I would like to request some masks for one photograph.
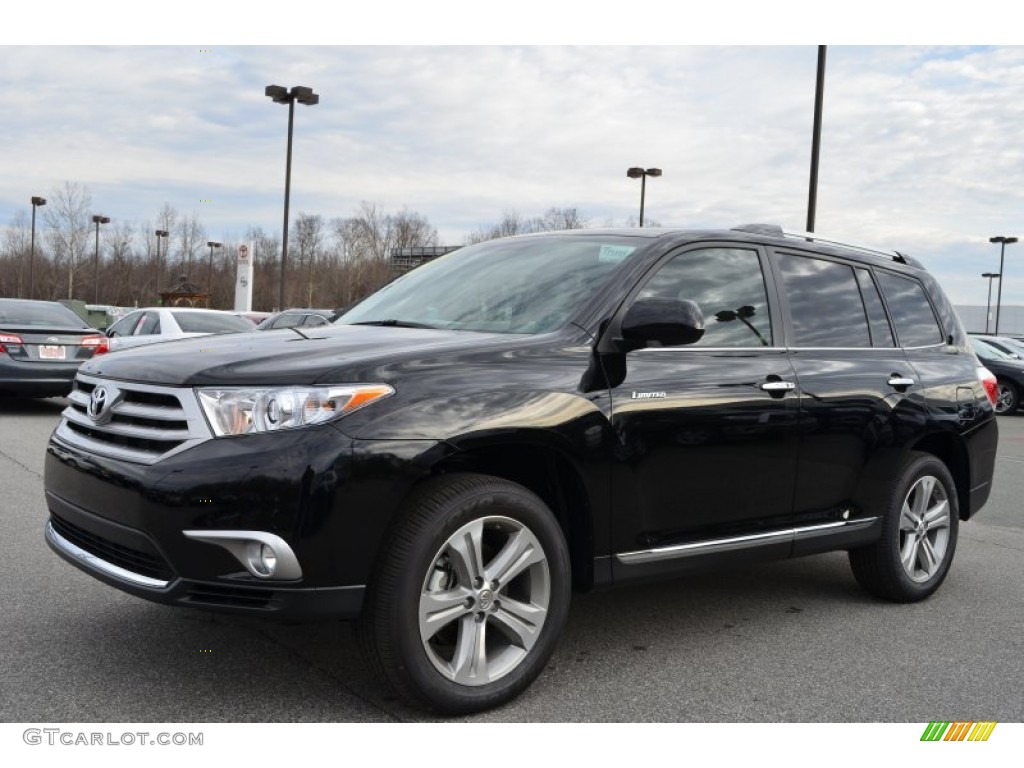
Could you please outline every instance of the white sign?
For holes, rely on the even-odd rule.
[[[249,257],[250,246],[243,244],[238,247],[238,261],[236,267],[236,278],[234,311],[247,312],[251,310],[252,304],[253,280],[253,264]]]

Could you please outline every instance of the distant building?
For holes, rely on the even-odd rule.
[[[392,267],[397,277],[437,257],[459,249],[463,246],[413,246],[415,247],[393,248],[391,252]]]
[[[1016,305],[1011,306],[1003,305],[1000,310],[999,330],[1001,335],[1024,336],[1024,306]],[[986,332],[986,305],[956,305],[955,308],[967,332],[980,333]],[[989,333],[995,333],[996,306],[993,304],[990,311],[990,316],[987,326]]]

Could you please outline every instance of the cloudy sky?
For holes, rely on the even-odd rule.
[[[120,221],[151,222],[165,201],[181,212],[197,212],[212,239],[234,239],[252,224],[279,233],[282,216],[287,110],[263,96],[266,84],[309,85],[321,96],[318,107],[296,107],[291,212],[351,216],[362,201],[423,214],[438,229],[442,243],[459,244],[475,229],[497,222],[506,209],[533,217],[552,207],[575,207],[595,225],[624,224],[638,213],[640,184],[624,175],[629,166],[661,167],[665,175],[648,183],[646,216],[666,226],[721,227],[764,221],[802,232],[806,219],[816,60],[814,34],[765,36],[717,33],[700,46],[691,24],[679,45],[641,45],[636,25],[659,29],[650,39],[665,42],[664,23],[609,18],[591,38],[563,25],[565,47],[542,35],[516,34],[524,19],[508,22],[513,34],[503,38],[501,18],[479,20],[484,36],[432,18],[421,33],[365,35],[370,45],[351,45],[358,36],[350,28],[332,38],[344,45],[275,45],[224,17],[207,27],[170,12],[171,39],[156,40],[114,27],[6,40],[0,50],[0,135],[5,143],[0,178],[0,228],[30,210],[30,195],[50,196],[68,180],[87,186],[98,212]],[[998,248],[987,241],[994,234],[1024,236],[1024,46],[933,45],[907,33],[911,45],[829,44],[816,230],[821,236],[907,251],[936,273],[956,304],[985,304],[987,285],[980,273],[998,270]],[[1008,247],[1004,303],[1024,304],[1024,244]],[[634,30],[613,47],[616,23]],[[313,39],[323,43],[324,30],[313,14]],[[427,45],[431,40],[485,45]],[[518,6],[543,14],[541,3]]]

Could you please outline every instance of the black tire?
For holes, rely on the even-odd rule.
[[[995,410],[997,414],[1003,415],[1015,413],[1019,409],[1020,399],[1017,387],[1011,382],[1002,378],[997,378],[997,397],[995,405]]]
[[[549,509],[534,493],[512,482],[484,475],[454,474],[431,479],[416,493],[394,526],[374,572],[358,630],[363,650],[370,662],[402,695],[442,714],[465,714],[499,706],[521,693],[540,674],[555,649],[567,619],[571,585],[569,554],[561,529]],[[482,640],[483,651],[475,656],[466,652]]]
[[[877,543],[849,551],[851,567],[858,583],[869,592],[884,599],[896,602],[915,602],[926,598],[936,591],[946,577],[955,552],[958,531],[959,511],[955,484],[945,464],[932,454],[914,452],[910,457],[894,486],[884,514],[881,536]]]

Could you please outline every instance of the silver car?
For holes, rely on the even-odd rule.
[[[188,307],[153,307],[133,311],[109,327],[106,332],[110,340],[110,351],[159,342],[219,333],[243,332],[252,330],[256,327],[251,321],[232,312]]]

